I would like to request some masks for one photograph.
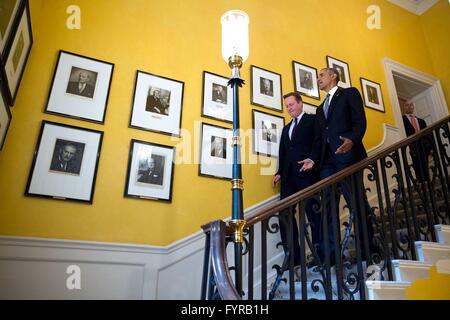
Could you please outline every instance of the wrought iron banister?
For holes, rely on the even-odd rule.
[[[362,177],[363,170],[370,169],[371,173],[377,184],[377,192],[380,197],[383,190],[387,206],[385,214],[383,201],[379,201],[379,209],[381,213],[382,227],[380,231],[384,242],[383,246],[385,250],[392,251],[395,258],[398,250],[402,249],[402,244],[392,233],[398,231],[396,211],[400,197],[406,207],[407,201],[406,189],[409,197],[409,203],[413,206],[410,178],[407,172],[402,173],[400,169],[399,174],[396,178],[399,186],[395,202],[391,204],[387,198],[391,191],[387,189],[385,168],[389,168],[388,162],[394,162],[396,166],[407,166],[406,155],[406,147],[415,144],[423,148],[423,140],[431,136],[440,142],[432,142],[438,161],[434,164],[441,181],[443,196],[447,202],[450,184],[447,168],[450,161],[446,153],[449,147],[448,143],[444,144],[439,139],[441,134],[439,130],[443,130],[442,135],[448,140],[450,134],[448,124],[450,120],[450,115],[438,122],[415,134],[394,144],[387,148],[331,176],[276,203],[270,204],[245,217],[247,231],[253,235],[253,227],[260,221],[268,228],[268,220],[276,215],[297,205],[303,207],[300,220],[305,220],[304,211],[305,202],[309,199],[322,195],[327,188],[333,188],[333,192],[340,192],[336,189],[338,184],[345,181],[354,189],[363,189],[360,194],[365,194],[365,187],[352,178],[358,174]],[[210,279],[215,279],[215,285],[219,294],[222,299],[237,299],[242,298],[234,288],[230,271],[226,258],[226,238],[229,242],[232,231],[223,221],[215,221],[202,226],[204,232],[211,237],[211,251],[212,267]],[[356,235],[355,239],[358,249],[364,251],[363,244],[368,245],[364,241],[365,236],[367,241],[366,226],[361,217],[353,217],[362,221],[355,225],[355,232],[362,235]],[[414,228],[412,232],[406,208],[405,208],[409,239],[410,242],[412,237],[417,237],[421,230],[417,223],[415,209],[411,208],[414,215]],[[326,268],[327,274],[323,275],[325,285],[330,285],[330,262],[327,257]],[[429,211],[438,207],[437,201],[432,200],[432,206],[428,205],[427,210],[428,220],[434,221],[432,215]],[[353,210],[361,209],[365,212],[368,208],[363,208],[353,194]],[[367,251],[365,257],[358,253],[358,269],[362,270],[361,260],[367,260]],[[428,190],[432,193],[429,178],[428,181],[428,189],[423,185],[417,191]],[[292,256],[284,262],[292,271]],[[349,236],[354,221],[350,220],[346,236]],[[338,264],[336,272],[341,272],[346,263]],[[390,248],[386,245],[388,231],[391,235]],[[444,203],[445,209],[448,216],[449,204]],[[321,208],[327,208],[322,199],[320,204]],[[378,163],[385,166],[378,172]],[[389,267],[391,258],[385,258]],[[338,225],[340,221],[333,221],[333,225]],[[331,289],[327,293],[327,299],[331,294]],[[338,287],[342,290],[342,284],[338,283]],[[388,221],[383,220],[386,213]],[[293,281],[291,276],[290,283],[292,288]],[[385,188],[380,187],[382,180]],[[360,274],[359,281],[364,280]],[[205,257],[205,265],[209,263]],[[301,235],[305,236],[300,227]],[[326,220],[323,225],[327,228]],[[247,243],[247,247],[254,245]],[[251,264],[253,266],[253,254]]]

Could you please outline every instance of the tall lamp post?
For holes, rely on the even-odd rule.
[[[232,10],[223,14],[221,18],[222,32],[222,57],[228,64],[231,69],[231,77],[228,84],[233,90],[233,151],[232,184],[232,218],[230,224],[234,229],[235,263],[235,285],[238,293],[242,294],[242,254],[243,231],[245,225],[245,221],[243,215],[243,199],[242,195],[243,187],[243,183],[241,165],[241,146],[239,130],[239,101],[238,88],[244,84],[239,71],[243,63],[248,58],[249,52],[248,30],[249,18],[245,12],[238,10]]]

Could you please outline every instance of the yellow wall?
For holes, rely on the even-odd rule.
[[[421,20],[426,41],[429,50],[436,76],[440,79],[447,102],[450,101],[450,22],[450,3],[446,0],[440,0],[437,4],[421,16]],[[450,104],[447,105],[450,109]]]
[[[450,300],[450,275],[446,274],[438,273],[436,267],[432,267],[429,274],[429,278],[425,279],[417,279],[406,291],[406,296],[407,300]]]
[[[164,135],[128,128],[135,75],[137,69],[185,82],[182,127],[192,132],[198,121],[224,125],[218,121],[201,118],[202,70],[229,76],[229,69],[221,57],[221,40],[220,17],[226,10],[240,8],[250,15],[250,57],[243,67],[242,76],[248,81],[240,93],[242,128],[252,128],[251,109],[268,110],[250,105],[250,64],[282,74],[283,92],[293,91],[292,59],[319,68],[326,66],[325,56],[330,55],[349,63],[352,84],[360,88],[359,76],[380,82],[387,113],[367,109],[368,129],[364,142],[368,149],[376,145],[382,140],[381,123],[395,124],[386,87],[382,58],[387,57],[430,74],[434,74],[430,53],[438,49],[428,48],[418,17],[384,0],[321,0],[249,0],[245,1],[213,0],[95,0],[30,0],[35,40],[15,105],[12,109],[13,119],[4,148],[0,156],[0,234],[10,235],[165,245],[199,230],[200,225],[213,219],[229,217],[231,207],[230,184],[226,181],[198,176],[198,165],[177,165],[174,172],[173,199],[171,204],[123,197],[130,138],[171,145],[177,144],[180,140]],[[38,198],[24,197],[24,192],[42,119],[105,131],[98,172],[93,205]],[[43,113],[59,49],[115,63],[105,124],[101,125]],[[271,196],[278,192],[270,187],[270,176],[260,176],[260,164],[243,166],[244,188],[244,204],[246,208]],[[82,30],[66,29],[66,7],[75,3],[81,7]],[[381,30],[368,30],[366,8],[372,4],[379,5],[382,13]],[[318,104],[317,100],[305,98],[306,102]]]

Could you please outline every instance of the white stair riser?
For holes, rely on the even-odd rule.
[[[416,279],[421,278],[429,278],[429,268],[420,267],[400,266],[395,266],[394,269],[394,279],[395,281],[414,282]]]
[[[406,300],[406,289],[369,289],[368,292],[368,296],[369,300]]]
[[[436,225],[435,228],[436,237],[438,242],[444,244],[450,245],[450,227],[446,225]]]

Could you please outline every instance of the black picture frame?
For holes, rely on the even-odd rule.
[[[131,128],[155,132],[176,137],[181,137],[181,127],[184,89],[184,83],[185,82],[137,70],[129,126]],[[159,97],[155,96],[157,91]]]
[[[292,62],[294,78],[294,85],[295,91],[299,92],[301,95],[315,99],[320,101],[320,92],[317,81],[318,77],[317,69],[311,66],[301,63],[297,61],[293,60]]]
[[[26,187],[25,196],[31,196],[42,197],[61,200],[67,200],[88,203],[92,204],[98,167],[100,158],[103,136],[103,131],[89,129],[43,120],[41,126]]]
[[[104,124],[114,68],[113,63],[81,55],[76,53],[60,50],[58,56],[44,112],[50,114],[97,123]]]
[[[8,42],[13,35],[19,21],[19,14],[25,5],[27,0],[12,0],[7,1],[2,1],[0,7],[0,56],[4,57],[6,49]]]
[[[310,103],[307,103],[303,101],[302,103],[303,107],[303,111],[308,114],[313,114],[315,115],[317,111],[318,106]]]
[[[283,112],[282,97],[282,80],[281,74],[271,71],[262,68],[257,66],[251,65],[251,104],[258,106],[263,107],[280,112]]]
[[[213,73],[207,71],[203,71],[202,106],[201,116],[212,119],[223,121],[229,123],[233,123],[233,93],[232,88],[228,86],[229,79],[223,76]]]
[[[154,200],[159,200],[167,202],[172,202],[172,194],[174,171],[175,147],[140,140],[132,139],[130,143],[130,149],[125,187],[124,196],[137,199]]]
[[[278,156],[282,131],[285,124],[285,118],[280,116],[253,109],[252,110],[252,118],[253,140],[253,150],[254,154],[277,158]]]
[[[380,84],[374,81],[361,77],[360,76],[360,80],[363,97],[364,103],[366,107],[372,109],[385,113],[384,102]]]
[[[7,35],[7,40],[0,58],[1,77],[3,80],[2,91],[6,98],[7,102],[10,106],[14,105],[18,91],[33,43],[33,39],[30,14],[28,0],[20,1],[14,20],[10,29],[10,34]]]
[[[200,160],[198,174],[201,176],[221,179],[230,180],[232,177],[232,167],[233,155],[232,140],[233,134],[232,129],[208,123],[201,123],[200,148]]]
[[[349,66],[346,62],[333,57],[327,55],[326,57],[327,65],[330,68],[335,68],[340,74],[340,80],[338,84],[339,87],[344,88],[348,88],[352,86],[351,81]]]
[[[10,124],[12,117],[9,107],[3,96],[3,95],[0,94],[0,152],[3,148],[3,146],[5,142],[7,134]],[[0,81],[0,86],[1,84],[1,79]]]

